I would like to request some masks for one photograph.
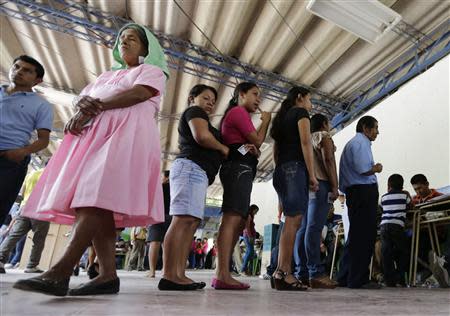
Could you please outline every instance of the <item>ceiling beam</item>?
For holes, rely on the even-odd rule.
[[[171,68],[230,87],[234,87],[238,81],[252,81],[262,88],[264,98],[280,103],[285,97],[290,88],[295,85],[304,87],[312,91],[312,101],[314,108],[314,112],[320,112],[331,118],[338,113],[347,105],[343,99],[310,86],[305,85],[278,74],[241,61],[236,58],[224,55],[194,44],[188,41],[153,30],[160,42],[167,57],[168,63]],[[49,0],[48,5],[34,1],[24,0],[12,0],[0,3],[0,13],[9,17],[20,19],[52,30],[68,34],[78,38],[111,48],[114,43],[117,33],[121,26],[132,21],[106,13],[78,2],[65,0]]]
[[[448,19],[428,34],[422,34],[418,31],[414,33],[412,26],[406,24],[400,31],[404,31],[411,38],[413,38],[414,45],[354,90],[350,96],[348,105],[344,111],[335,117],[332,122],[332,126],[338,130],[340,130],[351,123],[362,114],[366,112],[384,98],[394,92],[402,85],[408,81],[426,70],[435,63],[450,53],[450,19]]]

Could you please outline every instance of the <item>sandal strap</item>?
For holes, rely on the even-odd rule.
[[[290,274],[281,270],[277,270],[274,274],[274,277],[277,273],[283,277],[279,278],[291,286],[290,287],[294,288],[303,289],[307,289],[307,286],[302,282],[296,278],[297,281],[290,283],[286,282],[285,279],[285,278]],[[273,278],[277,279],[276,277]]]
[[[300,288],[304,289],[305,287],[305,286],[299,279],[298,281],[291,283],[290,282],[290,286],[294,288],[299,288],[300,290]]]
[[[283,279],[290,274],[287,274],[289,273],[282,271],[284,270],[277,270],[274,274],[274,275],[278,274],[282,276],[282,280]]]

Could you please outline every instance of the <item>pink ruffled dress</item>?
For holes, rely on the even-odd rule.
[[[158,67],[142,64],[137,67],[124,70],[108,71],[99,76],[96,81],[85,88],[80,94],[102,99],[129,89],[136,85],[143,85],[151,87],[158,91],[157,95],[146,101],[130,107],[110,110],[102,112],[85,128],[80,136],[66,134],[60,146],[52,158],[34,189],[22,213],[23,216],[63,224],[73,224],[75,217],[75,209],[83,207],[95,207],[113,211],[116,227],[144,226],[164,221],[164,210],[162,188],[160,180],[160,164],[161,158],[159,132],[154,114],[159,110],[160,99],[164,91],[166,77]]]

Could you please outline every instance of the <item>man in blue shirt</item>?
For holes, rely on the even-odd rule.
[[[376,138],[379,133],[377,120],[370,116],[364,116],[358,121],[356,129],[357,134],[346,144],[341,156],[339,172],[339,189],[346,194],[346,200],[350,225],[348,236],[345,246],[338,277],[339,285],[351,288],[358,288],[373,289],[380,288],[379,284],[369,283],[369,263],[374,250],[377,226],[376,221],[376,215],[379,197],[376,173],[381,173],[383,166],[379,163],[374,163],[371,148],[371,144]]]
[[[32,87],[42,82],[45,70],[42,65],[34,59],[23,54],[15,59],[9,73],[10,84],[0,87],[0,225],[2,224],[16,198],[24,180],[31,154],[40,151],[48,146],[50,132],[53,120],[53,113],[51,105],[33,91]],[[30,138],[33,130],[37,130],[37,140],[30,144]]]

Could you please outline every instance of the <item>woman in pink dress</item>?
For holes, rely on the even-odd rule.
[[[61,259],[48,271],[37,277],[16,282],[14,288],[59,296],[72,295],[112,294],[118,292],[120,285],[115,266],[115,240],[117,227],[144,226],[164,221],[164,210],[160,177],[160,150],[159,133],[155,119],[168,75],[168,71],[163,51],[155,37],[147,29],[136,24],[128,24],[120,30],[113,51],[115,63],[112,71],[105,72],[83,90],[76,102],[77,112],[66,125],[66,134],[59,148],[49,163],[23,211],[24,216],[73,226],[71,239]],[[73,268],[91,242],[96,250],[100,268],[99,275],[90,282],[68,291],[69,280]]]

